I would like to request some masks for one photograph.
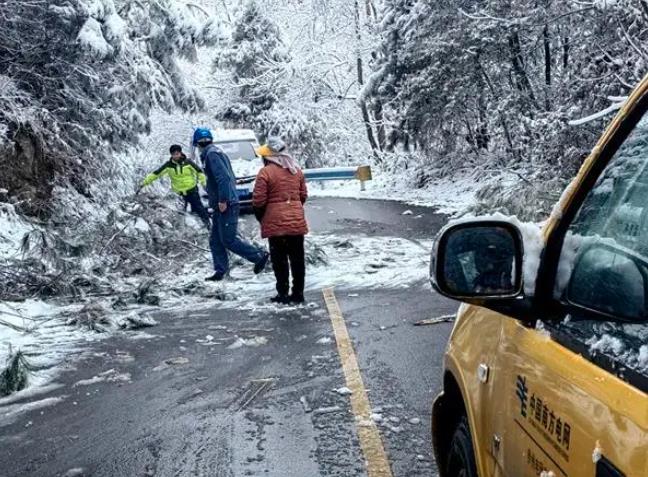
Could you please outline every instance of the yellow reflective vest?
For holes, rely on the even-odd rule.
[[[201,168],[192,161],[186,158],[186,156],[182,156],[182,158],[177,162],[171,159],[155,171],[146,176],[141,186],[146,186],[164,176],[170,177],[172,190],[176,193],[183,195],[196,187],[199,182],[204,187],[206,184],[206,177]]]

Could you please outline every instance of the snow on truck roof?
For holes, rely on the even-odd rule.
[[[258,142],[254,131],[247,129],[213,129],[214,143],[222,142],[243,141]]]

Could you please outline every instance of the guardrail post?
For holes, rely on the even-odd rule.
[[[359,166],[354,176],[360,181],[361,187],[361,191],[366,191],[366,181],[372,180],[372,174],[370,166]]]

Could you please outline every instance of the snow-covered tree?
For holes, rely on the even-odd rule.
[[[246,2],[233,24],[231,38],[227,46],[218,51],[214,64],[214,80],[218,89],[222,92],[217,107],[216,117],[230,126],[252,128],[262,139],[270,135],[281,135],[290,146],[308,167],[320,164],[330,134],[322,120],[320,105],[322,93],[326,87],[323,80],[312,73],[308,66],[293,57],[289,47],[284,43],[279,26],[271,19],[268,8],[264,8],[261,1],[251,0]]]
[[[433,166],[454,169],[476,164],[545,170],[556,175],[572,173],[593,144],[602,124],[569,125],[569,121],[606,108],[609,104],[607,97],[624,96],[647,71],[648,6],[644,0],[628,0],[621,2],[560,2],[553,0],[500,0],[485,2],[462,0],[383,0],[380,52],[364,93],[384,103],[391,145],[415,146],[426,153]]]
[[[221,110],[220,115],[223,120],[235,123],[244,123],[254,121],[260,114],[269,110],[276,104],[280,96],[284,93],[285,85],[281,78],[285,65],[291,60],[282,44],[279,29],[262,10],[256,1],[250,0],[246,4],[241,14],[236,20],[228,47],[219,51],[214,64],[214,68],[227,70],[236,89],[237,95]]]
[[[154,106],[170,110],[177,106],[189,111],[202,107],[201,99],[186,83],[176,63],[177,58],[194,56],[196,46],[213,44],[219,37],[215,24],[201,11],[174,0],[35,0],[28,2],[0,0],[0,84],[4,85],[0,92],[0,156],[5,173],[0,179],[0,187],[8,190],[10,195],[26,201],[37,212],[45,209],[55,179],[71,181],[79,190],[83,190],[83,179],[95,164],[128,145],[137,142],[139,134],[150,131],[149,115]]]

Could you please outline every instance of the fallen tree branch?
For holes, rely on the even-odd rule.
[[[114,234],[102,248],[99,253],[99,255],[102,255],[103,253],[110,244],[122,233],[123,233],[130,224],[130,222],[137,220],[138,217],[134,217],[127,221],[126,223],[123,227]]]
[[[206,252],[210,252],[210,250],[192,243],[188,241],[180,239],[179,242],[186,244],[195,248]]]
[[[3,325],[13,329],[16,331],[23,332],[28,332],[29,330],[25,328],[13,324],[0,319],[0,325]]]
[[[424,326],[437,324],[454,321],[456,315],[445,315],[439,317],[428,319],[421,320],[415,323],[414,322],[414,326]]]

